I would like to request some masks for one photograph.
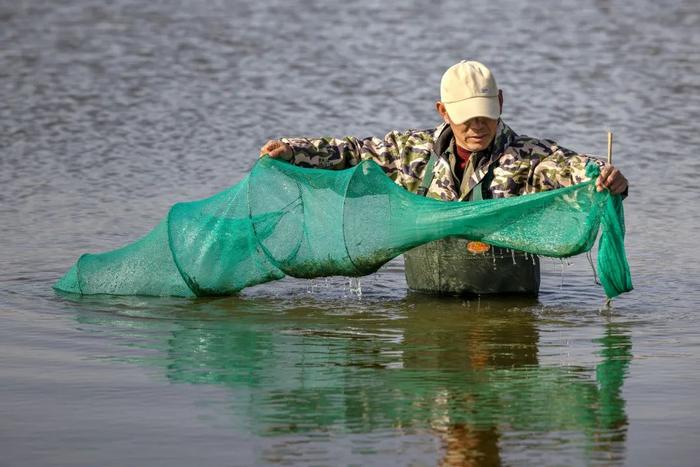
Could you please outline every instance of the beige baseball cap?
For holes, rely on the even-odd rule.
[[[454,123],[460,124],[476,117],[487,117],[493,119],[498,119],[500,115],[500,107],[498,97],[498,88],[494,77],[490,70],[480,62],[464,60],[452,66],[443,74],[441,82],[441,100],[444,104],[451,119]]]

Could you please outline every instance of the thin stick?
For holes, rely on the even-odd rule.
[[[608,135],[607,158],[607,164],[612,166],[612,152],[613,134],[611,130],[608,130]],[[605,307],[608,311],[612,309],[612,298],[606,298]]]

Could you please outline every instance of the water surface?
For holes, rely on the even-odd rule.
[[[488,6],[454,1],[422,3],[238,1],[145,3],[120,0],[104,3],[57,1],[0,2],[0,390],[0,445],[3,465],[532,465],[693,465],[698,457],[700,429],[700,323],[698,316],[697,187],[700,103],[700,7],[693,1],[490,2]],[[626,205],[628,255],[636,289],[606,310],[585,256],[566,262],[543,259],[543,287],[539,299],[437,299],[407,292],[400,258],[355,285],[342,278],[305,281],[287,279],[246,290],[237,297],[192,300],[133,297],[74,297],[55,294],[50,286],[84,252],[106,251],[134,240],[151,229],[175,202],[206,197],[240,180],[251,167],[261,144],[275,136],[381,135],[392,129],[431,127],[439,122],[434,107],[442,70],[463,57],[489,63],[506,95],[504,118],[517,132],[556,139],[564,146],[591,153],[604,154],[608,127],[615,131],[615,161],[632,182]]]

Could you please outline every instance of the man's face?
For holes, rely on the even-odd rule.
[[[453,132],[456,143],[460,146],[472,152],[478,152],[488,148],[495,137],[497,129],[498,120],[482,117],[476,117],[461,124],[454,124],[447,115],[448,122]]]
[[[455,140],[458,145],[472,152],[478,152],[488,148],[495,137],[499,120],[485,117],[477,117],[460,124],[454,123],[449,116],[445,106],[442,102],[438,101],[436,107],[445,122],[449,124],[453,132]],[[498,98],[501,113],[503,109],[503,93],[499,90]]]

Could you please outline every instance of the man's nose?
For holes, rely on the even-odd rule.
[[[467,125],[473,129],[477,130],[483,127],[484,125],[484,121],[482,117],[476,117],[468,121],[469,125]]]

